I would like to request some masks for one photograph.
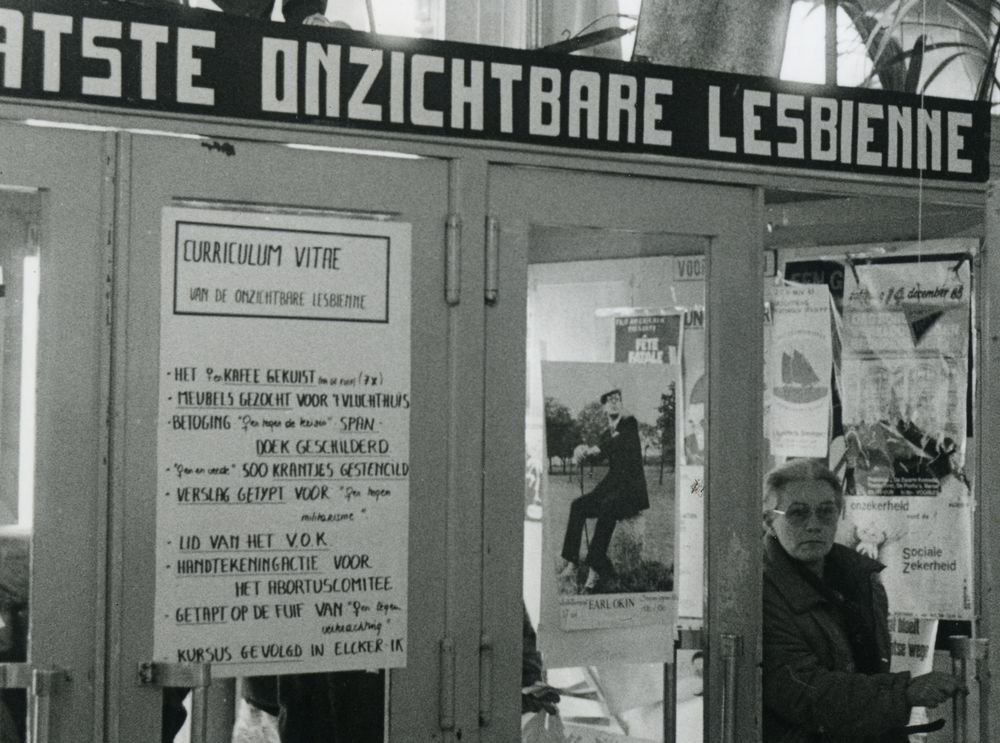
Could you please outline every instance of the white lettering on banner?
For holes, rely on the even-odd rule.
[[[596,71],[574,70],[570,73],[569,86],[569,111],[568,132],[571,137],[581,137],[581,114],[585,114],[586,126],[586,139],[595,140],[599,138],[600,122],[600,76]]]
[[[966,143],[963,133],[971,128],[972,117],[970,113],[862,102],[821,97],[808,98],[750,89],[743,89],[741,102],[743,128],[742,149],[738,138],[722,131],[722,122],[732,120],[724,114],[719,85],[709,88],[709,147],[712,151],[763,156],[772,156],[773,141],[761,138],[761,110],[775,106],[779,129],[793,133],[793,140],[779,142],[779,155],[783,157],[804,157],[816,161],[837,161],[846,166],[859,165],[870,167],[909,167],[915,141],[917,169],[937,172],[972,173],[972,161],[960,154]],[[888,120],[886,143],[877,143],[873,122]],[[810,137],[804,136],[802,113],[810,123]],[[947,131],[947,160],[944,156],[945,127]],[[808,152],[803,151],[808,140]],[[771,104],[776,95],[777,103]]]
[[[481,131],[484,126],[484,101],[483,97],[484,63],[480,61],[472,61],[468,63],[470,67],[470,76],[467,83],[465,77],[466,61],[461,59],[452,59],[451,116],[450,127],[456,129],[466,128],[465,119],[465,107],[469,107],[469,115],[470,121],[468,127],[473,130]]]
[[[779,93],[777,97],[777,124],[779,128],[790,129],[794,131],[794,138],[792,142],[778,142],[778,156],[786,158],[804,159],[805,155],[805,147],[804,124],[802,118],[789,116],[789,110],[801,114],[804,108],[804,96]]]
[[[836,132],[837,128],[836,122],[837,100],[820,97],[812,100],[810,115],[811,129],[811,143],[810,158],[817,161],[835,161],[837,150]]]
[[[644,144],[668,147],[672,145],[672,132],[657,126],[663,120],[663,106],[659,101],[659,95],[673,95],[673,84],[671,80],[652,78],[647,78],[645,84],[645,93],[643,139]]]
[[[598,59],[559,58],[527,52],[490,54],[479,47],[426,40],[414,45],[385,40],[385,46],[355,46],[339,31],[315,40],[316,30],[262,26],[235,33],[215,19],[183,16],[148,8],[106,9],[103,4],[74,4],[75,12],[44,12],[25,0],[0,0],[0,95],[92,101],[129,107],[189,111],[191,106],[215,115],[259,118],[473,136],[488,136],[566,146],[597,146],[613,150],[847,170],[885,171],[890,174],[984,181],[987,175],[985,107],[965,102],[819,88],[772,89],[786,84],[717,73],[670,69],[647,64],[613,65]],[[51,0],[38,0],[39,7],[57,7]]]
[[[905,168],[910,168],[912,161],[912,148],[910,144],[910,133],[912,129],[912,109],[905,107],[887,106],[888,118],[888,131],[887,164],[891,167],[899,166]]]
[[[375,121],[380,121],[382,114],[381,106],[365,102],[368,94],[382,66],[382,54],[381,50],[357,47],[352,47],[350,53],[350,63],[357,65],[363,65],[365,69],[363,74],[349,100],[348,107],[348,117],[352,118]]]
[[[490,77],[499,81],[499,108],[500,132],[505,133],[513,133],[513,91],[514,83],[522,80],[522,66],[502,63],[492,63],[490,67]]]
[[[133,23],[130,27],[130,38],[140,41],[141,98],[145,100],[157,100],[157,60],[158,54],[157,45],[169,42],[169,30],[164,26],[141,23]]]
[[[412,93],[411,114],[411,122],[419,126],[442,127],[444,119],[442,112],[428,109],[425,104],[426,95],[425,90],[425,82],[428,74],[440,74],[444,72],[445,62],[442,57],[417,54],[412,57],[411,64],[411,89]]]
[[[772,155],[772,146],[770,142],[758,138],[761,125],[761,119],[757,112],[757,108],[766,108],[770,101],[770,93],[766,91],[747,90],[744,94],[743,107],[743,117],[744,151],[749,154],[767,156]]]
[[[405,101],[405,83],[403,71],[405,64],[405,59],[402,52],[395,51],[390,54],[390,122],[399,124],[405,121],[404,113]]]
[[[561,75],[559,69],[539,67],[531,67],[530,75],[529,134],[538,135],[555,137],[559,135],[559,123],[558,110]]]
[[[840,153],[840,162],[845,165],[850,164],[850,153],[852,148],[853,136],[853,131],[850,125],[851,118],[853,114],[853,101],[843,101],[841,108],[840,133],[841,134]]]
[[[633,144],[636,140],[636,128],[637,124],[636,107],[637,100],[636,85],[636,79],[631,76],[613,74],[609,76],[608,111],[608,138],[612,141],[621,141],[621,135],[620,129],[622,116],[626,118],[626,141]]]
[[[20,89],[22,82],[22,66],[24,22],[23,14],[19,11],[7,9],[0,9],[0,26],[3,30],[3,39],[0,43],[0,56],[3,60],[4,71],[3,84],[5,88],[14,89]]]
[[[869,146],[874,142],[874,132],[870,121],[884,118],[884,111],[882,106],[866,103],[860,103],[858,109],[858,163],[862,165],[877,166],[881,164],[879,153],[869,151]]]
[[[733,153],[737,151],[736,137],[731,136],[724,136],[721,132],[721,91],[719,87],[714,85],[709,87],[709,149],[715,151]]]
[[[213,89],[195,85],[194,80],[202,74],[202,61],[195,53],[195,49],[210,49],[215,47],[215,32],[198,29],[178,28],[177,86],[177,102],[213,106],[215,101]]]
[[[930,170],[941,170],[941,117],[939,111],[928,111],[920,108],[917,112],[917,169],[922,170],[928,169],[927,159],[928,135],[930,133],[931,157]]]
[[[340,46],[331,44],[325,45],[310,41],[306,45],[306,58],[305,73],[306,77],[305,114],[315,116],[320,114],[319,95],[321,88],[320,80],[325,81],[325,116],[336,117],[340,115]]]
[[[292,40],[265,37],[262,41],[261,90],[261,106],[263,110],[287,113],[297,113],[298,72],[297,63],[297,43]],[[283,96],[278,94],[279,82]]]
[[[964,138],[959,133],[960,128],[968,130],[972,127],[972,115],[965,112],[950,112],[947,118],[948,124],[947,140],[948,144],[948,169],[952,172],[968,174],[972,172],[972,161],[960,156],[959,151],[964,142]]]
[[[82,55],[87,58],[104,60],[108,66],[108,75],[104,78],[85,76],[81,79],[83,94],[112,97],[122,97],[122,66],[121,53],[118,49],[97,44],[97,39],[122,39],[122,24],[118,21],[84,18],[82,33]]]
[[[33,29],[42,32],[44,38],[43,47],[44,51],[43,64],[43,89],[47,92],[59,92],[61,85],[61,75],[62,35],[71,33],[73,28],[73,19],[69,16],[44,13],[34,13],[33,18]]]

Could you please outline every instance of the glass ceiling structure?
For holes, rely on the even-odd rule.
[[[827,44],[836,44],[838,85],[899,89],[936,96],[967,99],[974,98],[997,31],[997,21],[1000,17],[1000,0],[838,0],[836,34],[827,36],[825,0],[791,0],[781,79],[823,84],[826,77],[825,52]],[[572,53],[631,59],[637,23],[643,23],[643,0],[573,0],[555,5],[539,0],[339,0],[328,3],[327,18],[359,30],[370,31],[372,17],[376,32],[401,36],[447,38],[447,13],[473,13],[520,20],[531,26],[531,18],[545,16],[548,27],[539,31],[540,21],[534,20],[534,28],[518,33],[502,32],[508,46],[542,46],[575,41],[581,46]],[[212,0],[181,0],[190,6],[217,9]],[[273,19],[281,21],[280,2],[275,5]],[[997,101],[995,82],[990,96]],[[644,0],[651,4],[670,0]],[[531,36],[541,43],[530,43]]]

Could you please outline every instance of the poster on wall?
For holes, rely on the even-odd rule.
[[[705,335],[705,308],[699,305],[688,308],[684,313],[682,360],[682,392],[679,398],[679,433],[677,445],[677,485],[679,514],[678,535],[679,544],[678,581],[679,616],[684,619],[700,620],[703,612],[704,541],[705,457],[707,449],[707,389]]]
[[[896,673],[906,671],[913,677],[933,671],[935,642],[939,621],[935,619],[925,619],[889,614],[891,671]],[[923,707],[913,707],[910,712],[909,725],[921,725],[929,722],[928,709]]]
[[[683,318],[680,312],[664,314],[660,311],[642,312],[615,318],[615,361],[623,363],[657,363],[680,364],[680,358],[682,323]]]
[[[410,227],[406,224],[341,218],[166,207],[162,219],[160,362],[156,509],[157,526],[154,655],[159,662],[211,663],[213,676],[298,673],[405,666],[406,659],[410,406]]]
[[[673,477],[664,476],[659,465],[662,430],[676,426],[673,415],[665,415],[663,397],[676,382],[676,367],[668,364],[542,362],[542,383],[546,404],[546,456],[550,463],[542,482],[544,522],[539,644],[548,666],[667,661],[671,647],[668,627],[673,627],[677,615],[674,588],[674,537],[675,505]],[[550,465],[557,458],[569,458],[576,465],[564,470]]]
[[[6,357],[7,349],[5,342],[5,336],[7,321],[7,311],[6,298],[7,288],[4,277],[3,267],[0,265],[0,420],[5,420],[2,416],[3,410],[3,379],[4,365],[3,361]],[[8,523],[9,516],[2,511],[9,507],[5,498],[0,501],[0,523]],[[6,448],[3,436],[10,434],[0,427],[0,446]]]
[[[766,288],[770,322],[765,337],[765,405],[767,412],[767,428],[771,454],[777,457],[826,457],[829,436],[832,362],[831,329],[831,304],[829,292],[825,286],[803,285],[770,285]]]
[[[681,451],[683,463],[687,465],[704,465],[707,448],[707,402],[708,384],[705,361],[706,357],[705,336],[705,309],[702,305],[686,309],[684,316],[684,346],[682,356],[682,395],[680,401],[679,411],[681,415]]]
[[[969,619],[973,608],[973,507],[965,466],[966,414],[970,305],[970,275],[968,262],[923,261],[910,263],[862,265],[846,273],[843,326],[843,435],[830,443],[830,465],[843,480],[846,505],[837,540],[882,561],[888,567],[882,574],[895,613],[926,618]]]
[[[677,488],[678,510],[678,545],[677,576],[678,614],[683,619],[697,619],[703,616],[704,590],[704,518],[705,506],[704,467],[683,465],[678,467]]]
[[[681,464],[676,437],[665,431],[661,441],[662,454],[660,464],[661,478],[666,465],[674,470],[677,511],[676,592],[679,618],[696,618],[702,615],[704,562],[703,557],[704,484],[702,466]],[[651,311],[633,316],[615,318],[616,361],[627,363],[680,363],[683,344],[684,313],[680,310],[666,314]],[[703,256],[676,260],[675,273],[697,274],[699,279],[703,279]],[[673,385],[667,399],[676,412],[677,388]],[[681,430],[679,419],[675,431]]]

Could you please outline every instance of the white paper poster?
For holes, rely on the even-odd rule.
[[[913,677],[933,671],[935,642],[939,623],[938,619],[924,619],[890,614],[889,623],[891,642],[891,671],[896,672],[908,671]],[[913,707],[910,712],[909,725],[921,725],[929,722],[928,709],[923,707]],[[931,710],[935,717],[939,717],[938,710]],[[912,741],[917,736],[911,736]]]
[[[154,655],[161,662],[211,663],[213,676],[296,673],[402,666],[406,661],[410,371],[410,227],[405,224],[313,216],[169,208],[163,210],[162,287],[158,436],[157,561]]]
[[[672,430],[676,421],[662,419],[663,396],[676,382],[676,366],[665,364],[542,362],[542,378],[550,443],[570,429],[581,465],[566,472],[549,470],[543,476],[543,548],[539,647],[549,667],[666,661],[671,653],[670,630],[677,620],[674,587],[674,477],[661,475],[658,421]],[[620,407],[600,402],[613,389],[620,396]]]
[[[880,575],[894,613],[910,616],[946,619],[971,619],[973,610],[973,566],[971,497],[958,492],[933,498],[925,497],[845,496],[845,517],[838,528],[837,541],[882,562],[886,567]]]
[[[889,621],[891,644],[891,668],[892,672],[908,671],[914,676],[925,674],[933,670],[934,649],[939,620],[935,619],[926,619],[890,614]]]
[[[678,614],[683,619],[699,619],[703,617],[704,595],[704,466],[686,465],[678,467],[678,539],[677,578]]]
[[[909,495],[936,495],[946,475],[962,476],[966,430],[970,281],[968,263],[929,262],[859,266],[846,276],[843,330],[843,414],[845,429],[845,450],[854,461],[853,485],[858,494]]]
[[[823,285],[772,286],[767,291],[770,310],[770,333],[765,335],[769,342],[765,349],[767,427],[772,455],[780,457],[826,457],[829,433],[832,357],[829,290]]]
[[[682,359],[682,384],[683,394],[680,399],[679,411],[681,415],[681,445],[683,458],[678,461],[688,465],[705,465],[707,447],[708,383],[706,365],[705,326],[705,307],[697,306],[685,310],[684,321]]]
[[[704,533],[705,471],[708,425],[708,388],[705,340],[705,307],[695,306],[685,311],[682,351],[682,393],[679,397],[679,433],[677,445],[676,485],[678,502],[678,560],[677,569],[678,615],[685,619],[701,620],[703,614],[704,596]]]
[[[885,563],[882,575],[894,613],[924,618],[970,619],[973,611],[973,501],[964,469],[969,331],[970,277],[968,263],[948,260],[858,266],[845,277],[843,360],[843,436],[831,442],[830,463],[843,480],[846,504],[838,540]]]

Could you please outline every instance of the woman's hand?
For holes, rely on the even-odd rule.
[[[956,677],[948,673],[937,671],[933,671],[929,673],[913,677],[909,682],[906,693],[907,703],[912,707],[935,707],[958,693],[966,694],[967,690],[963,682]]]

